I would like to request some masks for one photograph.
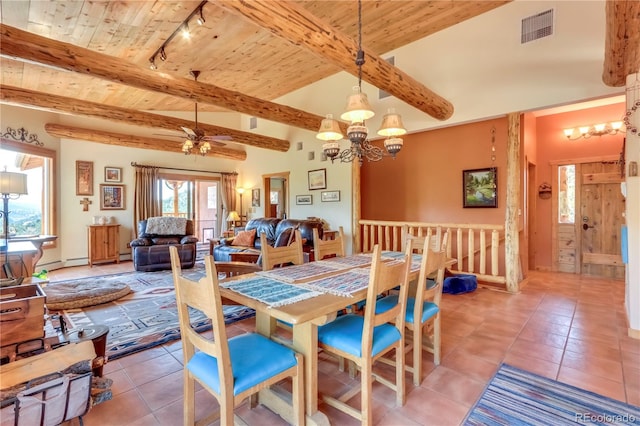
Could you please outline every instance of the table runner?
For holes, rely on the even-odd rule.
[[[370,268],[361,268],[359,269],[354,269],[335,275],[314,280],[300,285],[315,291],[332,294],[345,297],[353,297],[353,293],[366,288],[369,282]]]
[[[278,307],[294,303],[303,300],[318,296],[320,293],[304,287],[274,280],[268,277],[256,276],[223,282],[220,282],[220,286],[231,290],[264,303],[270,307]]]
[[[412,259],[411,263],[410,272],[418,272],[421,266],[422,254],[412,253]],[[404,257],[405,253],[397,251],[384,251],[380,254],[382,259],[391,259],[398,260]]]
[[[304,281],[315,277],[319,277],[326,274],[331,274],[341,270],[345,270],[350,268],[350,266],[333,262],[319,261],[317,262],[313,262],[281,268],[272,269],[274,270],[255,272],[259,275],[281,281],[292,283]]]

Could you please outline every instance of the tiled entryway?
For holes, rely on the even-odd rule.
[[[631,404],[640,405],[640,340],[629,339],[624,308],[624,282],[576,276],[577,275],[530,272],[528,281],[519,294],[515,295],[483,289],[464,295],[443,295],[443,358],[441,366],[435,367],[430,354],[425,354],[425,368],[426,376],[419,387],[414,387],[407,373],[407,401],[405,407],[394,407],[394,395],[386,387],[374,384],[374,424],[379,425],[459,425],[502,361],[506,363]],[[105,367],[105,375],[113,380],[113,399],[94,407],[83,420],[87,426],[130,425],[182,425],[182,355],[180,341],[109,362]],[[338,372],[337,363],[320,353],[320,391],[334,392],[338,389],[359,384],[344,373]],[[130,261],[118,265],[53,271],[49,276],[55,280],[71,277],[131,271]],[[235,411],[250,425],[280,425],[286,423],[261,405],[250,411],[246,404]],[[357,421],[325,405],[320,405],[334,425],[357,425]],[[202,390],[197,393],[198,406],[196,418],[203,415],[216,401]],[[251,319],[229,325],[230,336],[252,330],[255,321]]]

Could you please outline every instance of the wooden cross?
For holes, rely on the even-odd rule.
[[[89,209],[89,205],[93,202],[86,197],[84,197],[80,202],[83,206],[83,211],[88,211]]]

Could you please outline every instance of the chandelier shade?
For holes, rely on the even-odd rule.
[[[342,139],[343,135],[338,121],[333,118],[332,114],[327,114],[326,118],[322,120],[317,136],[318,139],[326,141],[333,141]]]
[[[375,114],[369,102],[366,94],[361,92],[360,86],[354,86],[353,91],[355,92],[348,96],[347,99],[346,111],[341,116],[342,119],[348,121],[361,123],[373,117]]]
[[[407,132],[403,125],[401,116],[394,111],[396,110],[390,109],[388,113],[384,117],[380,128],[377,133],[382,136],[398,136],[406,134]]]

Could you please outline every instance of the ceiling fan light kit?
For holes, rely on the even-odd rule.
[[[397,137],[407,133],[401,118],[392,108],[384,117],[381,127],[377,133],[388,138],[384,142],[385,151],[367,141],[368,131],[364,122],[375,115],[366,94],[361,91],[362,71],[362,66],[365,62],[365,55],[362,49],[362,1],[358,0],[358,48],[355,63],[358,68],[358,85],[353,87],[353,93],[347,97],[347,104],[341,119],[346,120],[351,123],[347,130],[347,137],[351,143],[350,147],[341,152],[338,141],[343,138],[339,123],[329,114],[322,121],[316,137],[321,140],[326,141],[323,145],[323,152],[332,162],[339,157],[341,162],[352,162],[357,158],[361,166],[364,158],[370,161],[378,161],[387,155],[394,157],[400,151],[403,145],[403,139]]]

